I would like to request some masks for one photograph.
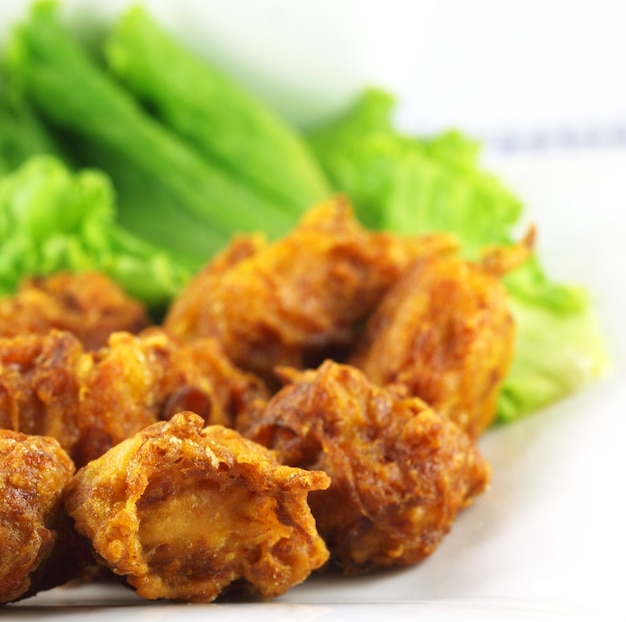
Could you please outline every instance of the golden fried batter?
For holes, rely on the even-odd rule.
[[[63,583],[68,580],[77,569],[73,564],[64,540],[69,531],[69,522],[62,510],[62,496],[74,472],[74,466],[69,457],[56,440],[46,437],[37,437],[0,429],[0,603],[11,602]]]
[[[103,274],[92,272],[75,274],[62,272],[45,278],[36,277],[23,280],[15,296],[0,298],[0,335],[6,337],[20,336],[32,333],[44,334],[53,328],[70,331],[79,338],[87,349],[95,349],[105,344],[108,337],[112,332],[119,331],[137,332],[147,326],[149,322],[147,313],[142,304],[128,297],[117,284]]]
[[[361,371],[326,360],[317,370],[283,372],[291,381],[273,397],[260,421],[247,432],[251,439],[277,451],[285,464],[327,472],[332,482],[328,490],[311,493],[309,503],[333,559],[349,574],[378,568],[412,564],[431,554],[451,527],[459,510],[486,487],[490,472],[489,467],[464,432],[446,417],[438,414],[417,398],[406,398],[394,391],[370,383]]]
[[[69,332],[53,330],[49,334],[0,339],[0,427],[30,434],[50,436],[58,440],[78,466],[103,453],[111,446],[159,419],[151,409],[153,396],[152,384],[157,377],[150,359],[151,345],[142,344],[138,338],[127,333],[116,333],[111,338],[115,348],[86,353],[79,339]]]
[[[213,290],[218,287],[222,278],[241,262],[254,256],[267,246],[266,238],[262,234],[236,235],[224,250],[216,255],[212,260],[186,287],[172,302],[165,319],[164,325],[168,332],[179,338],[191,338],[208,335],[214,332],[209,326],[207,317],[206,304]]]
[[[80,424],[78,410],[79,383],[76,372],[84,355],[83,346],[76,336],[68,332],[52,330],[49,334],[42,335],[32,334],[10,338],[0,338],[0,428],[32,435],[50,436],[58,440],[64,449],[70,453],[80,436]]]
[[[124,332],[111,334],[107,346],[92,353],[84,353],[77,367],[77,382],[79,389],[77,396],[77,407],[80,413],[80,436],[70,452],[77,465],[81,466],[105,453],[109,448],[159,420],[162,397],[159,390],[173,345],[163,334],[156,334],[144,339]]]
[[[515,328],[505,289],[498,277],[512,265],[528,257],[529,249],[524,244],[510,248],[510,253],[495,248],[481,263],[467,262],[458,257],[432,257],[418,262],[404,274],[388,292],[368,321],[362,342],[350,362],[364,371],[371,380],[382,385],[396,383],[405,387],[410,395],[420,397],[436,410],[450,417],[474,439],[493,421],[496,414],[497,397],[503,380],[509,370],[515,348]]]
[[[90,540],[98,557],[146,598],[206,602],[212,601],[230,585],[244,583],[255,593],[265,597],[277,596],[304,579],[327,560],[328,553],[316,530],[306,499],[308,492],[327,488],[329,478],[321,472],[304,471],[280,465],[272,452],[243,438],[236,432],[220,426],[204,427],[203,419],[191,412],[178,413],[169,421],[156,424],[125,441],[79,471],[70,486],[66,507],[76,523],[76,528]]]
[[[219,344],[209,337],[190,344],[178,345],[161,330],[151,329],[138,335],[122,332],[111,334],[107,346],[88,353],[72,333],[52,330],[49,334],[0,339],[0,427],[32,434],[48,435],[57,439],[79,467],[101,455],[111,447],[149,425],[194,405],[207,422],[235,426],[238,416],[244,421],[252,412],[263,408],[269,396],[268,391],[259,379],[236,368],[225,356]]]
[[[235,366],[226,355],[220,343],[215,338],[207,337],[179,345],[173,349],[159,388],[160,419],[168,419],[179,411],[190,410],[202,416],[206,424],[216,424],[237,428],[245,426],[250,419],[255,420],[265,407],[270,396],[270,392],[262,380],[253,374],[242,371]]]
[[[259,238],[238,241],[195,279],[173,304],[165,320],[165,329],[176,337],[186,339],[210,335],[220,339],[228,356],[240,367],[258,374],[267,381],[274,380],[273,368],[278,364],[303,367],[352,344],[358,324],[378,302],[385,291],[411,262],[424,255],[443,253],[455,247],[456,241],[445,235],[405,238],[385,233],[367,231],[355,220],[351,206],[341,197],[313,207],[291,233],[273,244],[262,243]]]
[[[178,412],[195,408],[207,424],[218,424],[234,427],[238,417],[244,421],[263,409],[270,394],[261,380],[236,368],[225,355],[220,345],[210,337],[193,343],[180,345],[159,329],[152,328],[137,336],[126,333],[116,333],[111,336],[107,347],[85,356],[80,367],[80,393],[79,406],[83,433],[73,454],[80,466],[101,455],[111,447],[160,419],[167,419]]]

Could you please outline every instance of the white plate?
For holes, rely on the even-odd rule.
[[[623,476],[626,472],[626,453],[623,449],[626,432],[626,303],[623,271],[626,266],[625,223],[626,189],[623,182],[626,165],[626,151],[595,151],[493,158],[489,162],[527,202],[529,214],[539,225],[541,251],[551,272],[567,282],[583,282],[595,295],[614,366],[604,380],[577,395],[520,422],[487,432],[481,447],[494,468],[491,489],[464,512],[433,556],[414,568],[355,578],[315,577],[275,601],[260,603],[222,603],[207,605],[148,604],[123,588],[108,586],[56,589],[5,609],[2,614],[22,621],[43,619],[52,615],[86,614],[94,622],[115,617],[116,622],[130,622],[137,618],[157,620],[175,613],[180,622],[194,621],[218,613],[221,620],[238,620],[253,615],[258,622],[307,622],[311,620],[339,621],[355,615],[368,622],[386,615],[397,620],[502,620],[584,618],[602,615],[603,620],[626,609],[621,601],[626,540],[622,512]]]

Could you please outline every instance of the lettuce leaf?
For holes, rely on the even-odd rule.
[[[465,254],[474,256],[487,244],[499,244],[509,241],[509,230],[522,214],[522,203],[493,175],[480,170],[478,163],[478,146],[457,132],[448,132],[429,140],[404,135],[395,128],[393,122],[394,98],[382,90],[367,90],[345,114],[328,125],[317,129],[310,136],[311,144],[336,189],[347,192],[355,204],[359,219],[368,226],[402,232],[444,231],[459,234]]]
[[[591,294],[584,286],[552,282],[535,257],[531,262],[512,273],[504,281],[508,289],[512,313],[516,321],[518,337],[516,353],[511,370],[502,388],[499,400],[499,420],[503,422],[513,420],[557,401],[582,389],[604,374],[610,363]]]
[[[453,130],[425,140],[404,134],[394,126],[395,99],[382,90],[367,90],[341,118],[312,131],[308,139],[335,188],[351,197],[361,220],[370,227],[408,233],[447,231],[458,236],[463,255],[473,259],[486,246],[511,243],[523,215],[523,204],[498,178],[481,168],[479,144]],[[510,421],[548,405],[573,393],[596,379],[607,367],[606,351],[591,297],[583,287],[552,282],[536,257],[509,275],[505,280],[517,326],[516,355],[499,397],[498,415],[499,421]]]
[[[120,227],[116,221],[114,192],[109,179],[103,172],[95,170],[70,171],[64,163],[54,156],[33,156],[16,170],[0,179],[0,296],[13,293],[21,279],[30,275],[49,275],[61,270],[77,271],[96,270],[104,272],[116,281],[131,295],[141,300],[154,312],[158,312],[180,289],[191,276],[164,253]]]
[[[4,55],[4,70],[8,81],[29,100],[42,119],[60,135],[77,165],[105,169],[116,189],[119,221],[127,230],[166,251],[192,269],[198,270],[225,245],[235,232],[263,230],[270,238],[285,234],[302,214],[305,206],[279,204],[258,192],[231,171],[206,160],[195,148],[148,113],[136,98],[114,79],[73,35],[61,20],[56,0],[37,0],[23,21],[12,30]]]
[[[105,41],[104,50],[108,70],[167,127],[187,141],[208,161],[233,173],[235,177],[277,205],[283,205],[288,213],[297,214],[311,205],[328,197],[329,187],[320,167],[302,136],[261,101],[205,60],[198,57],[172,36],[140,6],[131,6],[114,24]]]
[[[63,152],[62,148],[55,140],[33,108],[30,102],[14,89],[8,88],[4,85],[4,89],[0,91],[0,175],[10,172],[16,168],[32,155],[39,154],[51,154],[67,159],[67,155]]]

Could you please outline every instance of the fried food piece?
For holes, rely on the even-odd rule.
[[[78,408],[79,381],[78,372],[84,352],[83,346],[76,336],[68,332],[52,330],[49,334],[42,335],[32,334],[10,338],[0,338],[0,428],[31,435],[49,436],[55,438],[70,454],[80,435],[80,422]]]
[[[172,302],[164,320],[164,327],[171,334],[178,338],[188,340],[218,332],[211,327],[206,307],[213,290],[218,287],[223,277],[236,267],[240,263],[256,255],[263,249],[267,247],[267,242],[264,236],[260,233],[234,236],[229,245],[220,253],[215,256]]]
[[[78,569],[73,565],[64,539],[69,532],[69,521],[62,509],[63,494],[74,473],[74,466],[69,457],[56,440],[46,437],[36,437],[0,429],[0,603],[11,602],[66,582]]]
[[[251,374],[240,371],[225,355],[219,343],[210,337],[187,344],[179,344],[159,329],[152,328],[136,336],[125,333],[116,333],[111,336],[108,346],[86,357],[81,367],[81,383],[80,404],[82,433],[77,454],[77,464],[83,465],[102,454],[116,444],[155,422],[169,418],[178,412],[195,408],[206,424],[217,424],[232,427],[263,410],[269,398],[269,392],[261,380]]]
[[[245,242],[241,239],[197,276],[173,304],[164,321],[164,328],[179,339],[192,339],[201,336],[215,336],[223,345],[228,356],[241,368],[260,375],[267,382],[275,381],[273,370],[276,364],[304,367],[319,363],[330,351],[341,350],[351,345],[357,332],[358,325],[378,302],[385,291],[411,262],[422,256],[446,252],[456,247],[456,241],[445,234],[411,238],[364,230],[355,219],[352,207],[341,197],[313,207],[291,233],[275,243],[269,244],[256,237]]]
[[[93,352],[86,352],[77,338],[68,332],[54,330],[47,334],[0,339],[0,427],[26,433],[52,436],[58,440],[79,467],[100,456],[111,447],[149,425],[183,410],[196,406],[207,423],[217,423],[235,427],[238,417],[243,421],[265,406],[270,393],[259,379],[236,368],[225,355],[217,342],[210,338],[183,345],[177,343],[160,330],[150,329],[136,336],[123,332],[111,334],[107,346]]]
[[[35,277],[23,280],[15,296],[0,298],[0,336],[13,337],[32,333],[45,334],[52,328],[69,331],[76,335],[88,350],[92,350],[104,345],[109,335],[117,331],[138,332],[150,324],[147,312],[143,305],[127,296],[119,286],[103,274],[92,272],[75,274],[63,272],[47,277]]]
[[[326,562],[329,553],[316,530],[306,499],[309,492],[326,488],[330,482],[324,473],[305,471],[280,465],[272,452],[245,439],[235,431],[219,426],[204,427],[203,419],[191,412],[176,414],[170,421],[157,423],[117,446],[79,471],[70,486],[66,506],[79,531],[90,540],[98,557],[146,598],[202,602],[211,602],[230,585],[245,583],[253,593],[266,597],[279,596]]]
[[[369,382],[362,372],[350,366],[326,361],[318,369],[301,372],[284,370],[284,378],[291,381],[272,398],[262,418],[248,432],[249,437],[278,452],[283,463],[307,469],[326,471],[332,482],[328,490],[310,493],[309,503],[332,558],[347,573],[358,573],[380,568],[413,564],[431,554],[452,526],[458,511],[487,486],[490,468],[465,433],[446,417],[439,414],[417,398],[406,398],[394,391]]]
[[[178,345],[173,349],[159,388],[160,404],[159,418],[165,421],[178,412],[188,410],[200,415],[207,425],[211,424],[234,428],[245,427],[250,420],[255,420],[264,409],[270,397],[270,391],[262,380],[253,374],[245,372],[236,367],[226,355],[220,343],[215,338],[207,337]]]
[[[114,348],[87,353],[78,338],[69,332],[53,330],[49,334],[0,339],[0,427],[33,435],[51,436],[57,440],[79,466],[100,455],[110,447],[159,419],[152,409],[154,394],[153,382],[158,380],[153,343],[143,344],[138,338],[127,333],[116,333],[111,338]]]
[[[417,262],[390,289],[367,323],[362,342],[349,362],[362,370],[373,382],[383,385],[395,383],[405,387],[409,394],[421,398],[436,410],[450,417],[474,439],[495,419],[499,390],[512,362],[515,345],[515,324],[509,308],[507,293],[499,278],[503,273],[528,258],[533,240],[530,236],[520,244],[509,249],[493,249],[478,263],[467,262],[456,256],[428,258]]]
[[[113,446],[159,420],[163,397],[159,389],[165,373],[173,345],[163,334],[157,334],[144,338],[124,332],[111,334],[106,347],[91,353],[84,353],[76,369],[79,391],[77,395],[77,408],[80,414],[80,435],[70,452],[79,467],[100,456]]]

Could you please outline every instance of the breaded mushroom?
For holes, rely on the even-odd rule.
[[[336,197],[309,210],[294,229],[282,239],[269,243],[257,237],[238,239],[199,274],[173,303],[165,319],[164,328],[178,339],[189,340],[209,335],[218,339],[233,362],[242,369],[255,373],[271,384],[275,384],[274,366],[287,365],[299,368],[316,365],[327,356],[336,356],[353,345],[362,321],[377,304],[385,291],[411,263],[420,257],[446,253],[456,247],[456,240],[445,234],[409,237],[365,230],[357,221],[352,207],[344,197]]]
[[[494,421],[500,388],[511,366],[515,349],[516,329],[506,290],[501,281],[502,275],[529,258],[532,244],[532,233],[518,245],[490,249],[480,262],[468,262],[457,256],[423,258],[408,269],[389,290],[368,320],[364,334],[349,362],[359,368],[374,382],[381,385],[400,384],[411,395],[421,398],[436,410],[450,417],[474,439]]]
[[[202,418],[190,412],[176,414],[170,421],[157,423],[118,445],[79,471],[70,485],[66,506],[79,532],[89,539],[98,558],[145,598],[200,602],[211,602],[227,589],[244,589],[263,597],[279,596],[326,562],[328,552],[316,529],[307,501],[308,492],[327,488],[330,482],[324,473],[307,471],[280,465],[273,453],[223,426],[205,426]]]
[[[92,350],[104,345],[111,333],[122,331],[136,333],[149,325],[149,319],[147,311],[143,304],[127,295],[121,287],[104,274],[92,271],[79,273],[61,272],[45,277],[33,277],[24,279],[14,295],[0,298],[0,336],[11,337],[33,334],[46,334],[50,329],[66,330],[77,336],[87,350]]]
[[[64,583],[80,570],[76,563],[79,553],[79,548],[72,533],[70,523],[62,508],[63,495],[74,473],[74,464],[56,440],[46,437],[32,436],[6,430],[0,430],[0,603],[12,602]]]
[[[243,422],[265,406],[270,393],[260,379],[235,367],[215,340],[208,338],[180,345],[159,329],[150,329],[138,335],[123,332],[113,333],[105,346],[95,351],[85,351],[77,337],[66,331],[53,330],[43,335],[29,335],[0,339],[0,428],[56,438],[79,467],[103,454],[111,447],[151,424],[181,411],[196,408],[208,424],[220,424],[235,427],[239,419]]]
[[[331,478],[331,488],[310,494],[309,503],[333,559],[346,573],[359,573],[381,568],[413,564],[434,552],[443,537],[451,528],[459,511],[487,486],[490,474],[489,466],[465,433],[446,417],[439,414],[417,398],[410,398],[371,383],[360,370],[328,360],[317,369],[303,372],[283,370],[285,379],[291,381],[273,397],[260,421],[248,431],[250,438],[278,452],[282,462],[293,466],[326,472]]]

